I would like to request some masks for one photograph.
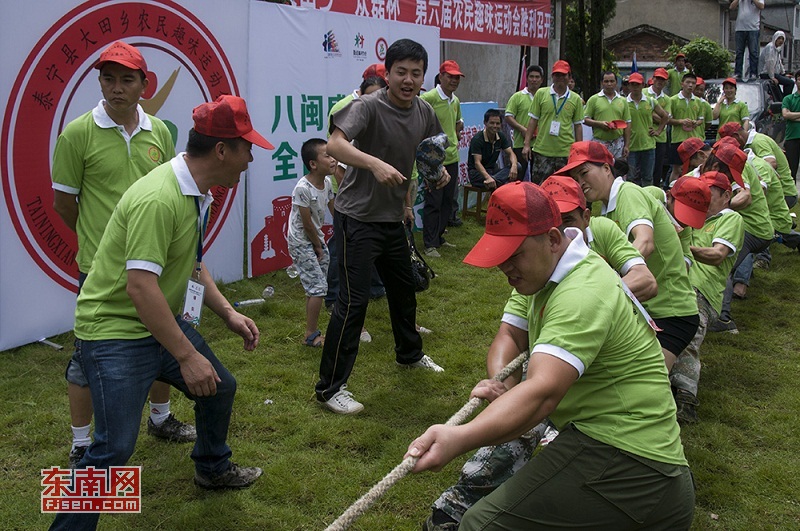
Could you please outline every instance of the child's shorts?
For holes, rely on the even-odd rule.
[[[324,297],[327,293],[328,288],[326,279],[330,258],[327,246],[323,244],[323,256],[322,260],[318,260],[311,243],[307,241],[301,242],[287,240],[289,253],[299,273],[299,278],[307,296],[310,297]]]

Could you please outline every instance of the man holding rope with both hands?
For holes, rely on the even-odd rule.
[[[460,522],[440,529],[520,529],[589,526],[595,529],[608,528],[688,529],[693,521],[694,493],[691,476],[684,454],[663,356],[656,336],[624,289],[619,278],[600,256],[588,249],[578,229],[561,229],[561,213],[552,198],[533,183],[515,182],[496,191],[490,200],[485,234],[464,261],[479,267],[500,267],[511,285],[522,295],[534,295],[528,315],[528,338],[531,354],[526,381],[511,377],[506,383],[482,380],[471,393],[492,403],[472,421],[462,426],[433,426],[409,446],[408,456],[420,458],[414,471],[438,470],[463,452],[516,439],[547,417],[561,430],[558,437],[502,485],[475,504]],[[508,364],[526,344],[510,349],[494,349],[487,363],[490,373]]]

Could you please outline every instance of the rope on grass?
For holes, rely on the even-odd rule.
[[[370,507],[392,486],[408,474],[412,470],[419,458],[407,457],[380,481],[376,484],[364,495],[355,502],[335,521],[324,531],[343,531],[349,528],[357,518],[363,514]],[[446,425],[451,426],[460,425],[479,408],[482,399],[473,396],[461,409],[448,419]],[[492,378],[501,382],[521,367],[529,355],[526,350],[513,360],[501,371]]]

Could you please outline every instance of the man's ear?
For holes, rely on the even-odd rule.
[[[215,145],[214,150],[215,154],[219,161],[220,160],[224,160],[225,155],[228,148],[225,143],[220,141]]]

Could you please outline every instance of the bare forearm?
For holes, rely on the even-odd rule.
[[[701,263],[713,266],[717,266],[721,264],[730,252],[730,248],[720,245],[716,245],[713,247],[697,247],[691,246],[690,250],[695,260]]]
[[[507,323],[501,323],[500,327],[489,349],[487,356],[487,371],[488,377],[492,378],[499,373],[514,359],[522,352],[527,349],[528,336],[527,331],[517,328]],[[521,381],[522,374],[521,369],[508,377],[504,383],[507,388],[511,388]]]
[[[643,302],[656,296],[658,292],[658,286],[655,278],[646,265],[638,265],[631,267],[622,280],[638,300]]]
[[[56,190],[54,190],[54,201],[53,205],[54,209],[67,226],[74,232],[76,232],[77,221],[79,213],[79,205],[76,199],[77,196]]]
[[[204,304],[224,321],[227,322],[228,319],[235,311],[227,299],[222,295],[209,271],[208,271],[204,264],[200,275],[200,279],[205,288],[204,297]]]

